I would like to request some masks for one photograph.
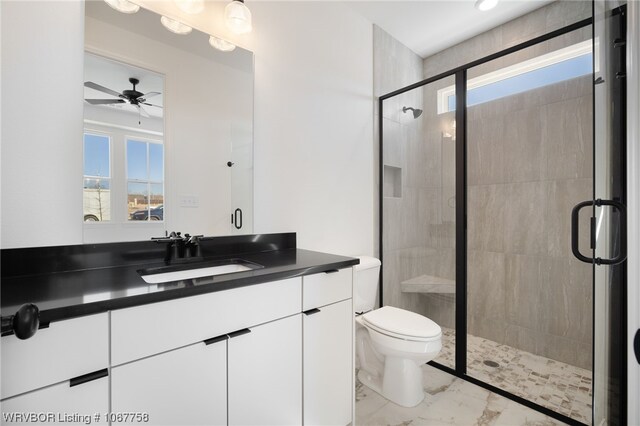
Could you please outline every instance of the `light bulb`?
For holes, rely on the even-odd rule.
[[[191,14],[197,14],[201,12],[204,8],[204,0],[174,0],[175,4],[177,5],[179,9],[186,13]]]
[[[118,11],[124,13],[130,14],[138,12],[141,7],[127,0],[104,0],[109,6]]]
[[[498,3],[499,0],[477,0],[475,4],[475,6],[478,10],[483,11],[487,11],[494,8]]]
[[[244,3],[243,0],[234,0],[225,7],[225,21],[228,28],[233,32],[237,34],[244,34],[252,31],[252,23],[251,12]]]
[[[220,38],[214,36],[210,36],[209,41],[210,45],[215,48],[219,50],[224,52],[228,52],[233,51],[236,47],[234,44]]]
[[[192,28],[176,20],[171,19],[165,16],[161,16],[161,22],[165,28],[174,33],[182,35],[189,34],[192,30]]]

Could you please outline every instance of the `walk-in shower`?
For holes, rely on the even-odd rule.
[[[430,318],[443,328],[443,352],[434,360],[436,366],[572,424],[591,424],[607,418],[611,424],[620,424],[624,376],[611,365],[624,363],[619,358],[622,349],[606,350],[621,332],[620,318],[610,316],[624,300],[618,291],[602,289],[625,285],[618,266],[596,266],[579,261],[572,252],[572,237],[578,241],[581,253],[593,253],[593,240],[604,248],[602,258],[613,257],[622,249],[615,238],[620,214],[612,209],[582,209],[572,230],[572,209],[578,203],[600,197],[624,201],[622,175],[612,172],[624,158],[615,145],[625,142],[615,138],[610,112],[599,122],[597,101],[620,108],[620,78],[612,78],[623,64],[617,51],[603,51],[608,39],[620,38],[621,8],[607,10],[606,31],[598,36],[599,57],[594,60],[593,19],[589,18],[380,97],[381,212],[382,304],[408,309]],[[603,223],[597,236],[591,215]]]

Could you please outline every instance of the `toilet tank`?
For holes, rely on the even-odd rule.
[[[367,312],[373,310],[375,306],[376,298],[378,292],[379,274],[381,262],[376,258],[365,256],[356,256],[360,260],[360,264],[354,266],[354,312]]]

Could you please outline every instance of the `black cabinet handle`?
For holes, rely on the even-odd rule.
[[[339,272],[339,269],[333,269],[331,270],[325,271],[325,275],[326,274],[336,273]]]
[[[230,339],[236,337],[251,333],[251,330],[248,328],[240,330],[228,334],[228,336]]]
[[[594,263],[598,265],[615,265],[624,262],[626,258],[627,245],[626,240],[626,207],[620,202],[613,200],[604,200],[599,199],[595,200],[590,200],[579,203],[573,208],[571,216],[571,246],[574,256],[578,259],[586,263]],[[579,213],[582,208],[595,205],[599,207],[602,206],[610,206],[618,210],[620,214],[620,225],[619,230],[620,242],[618,255],[611,259],[593,258],[585,256],[579,252]],[[595,218],[590,218],[590,236],[591,248],[595,250]]]
[[[303,312],[304,314],[308,316],[322,312],[321,311],[321,310],[317,308],[314,308]]]
[[[204,344],[206,345],[210,345],[221,341],[228,340],[229,338],[229,336],[225,334],[226,335],[223,335],[211,338],[203,341]]]
[[[108,376],[108,369],[104,369],[100,370],[70,379],[70,387],[73,387],[79,385]]]
[[[232,218],[232,222],[236,228],[237,229],[241,229],[243,225],[243,216],[241,208],[237,208],[234,212],[234,217]],[[233,218],[234,219],[236,220],[234,222]]]

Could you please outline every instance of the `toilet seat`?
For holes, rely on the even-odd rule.
[[[419,314],[390,306],[384,306],[361,316],[363,325],[385,335],[400,339],[421,342],[427,342],[439,339],[441,338],[441,328],[433,321]]]

